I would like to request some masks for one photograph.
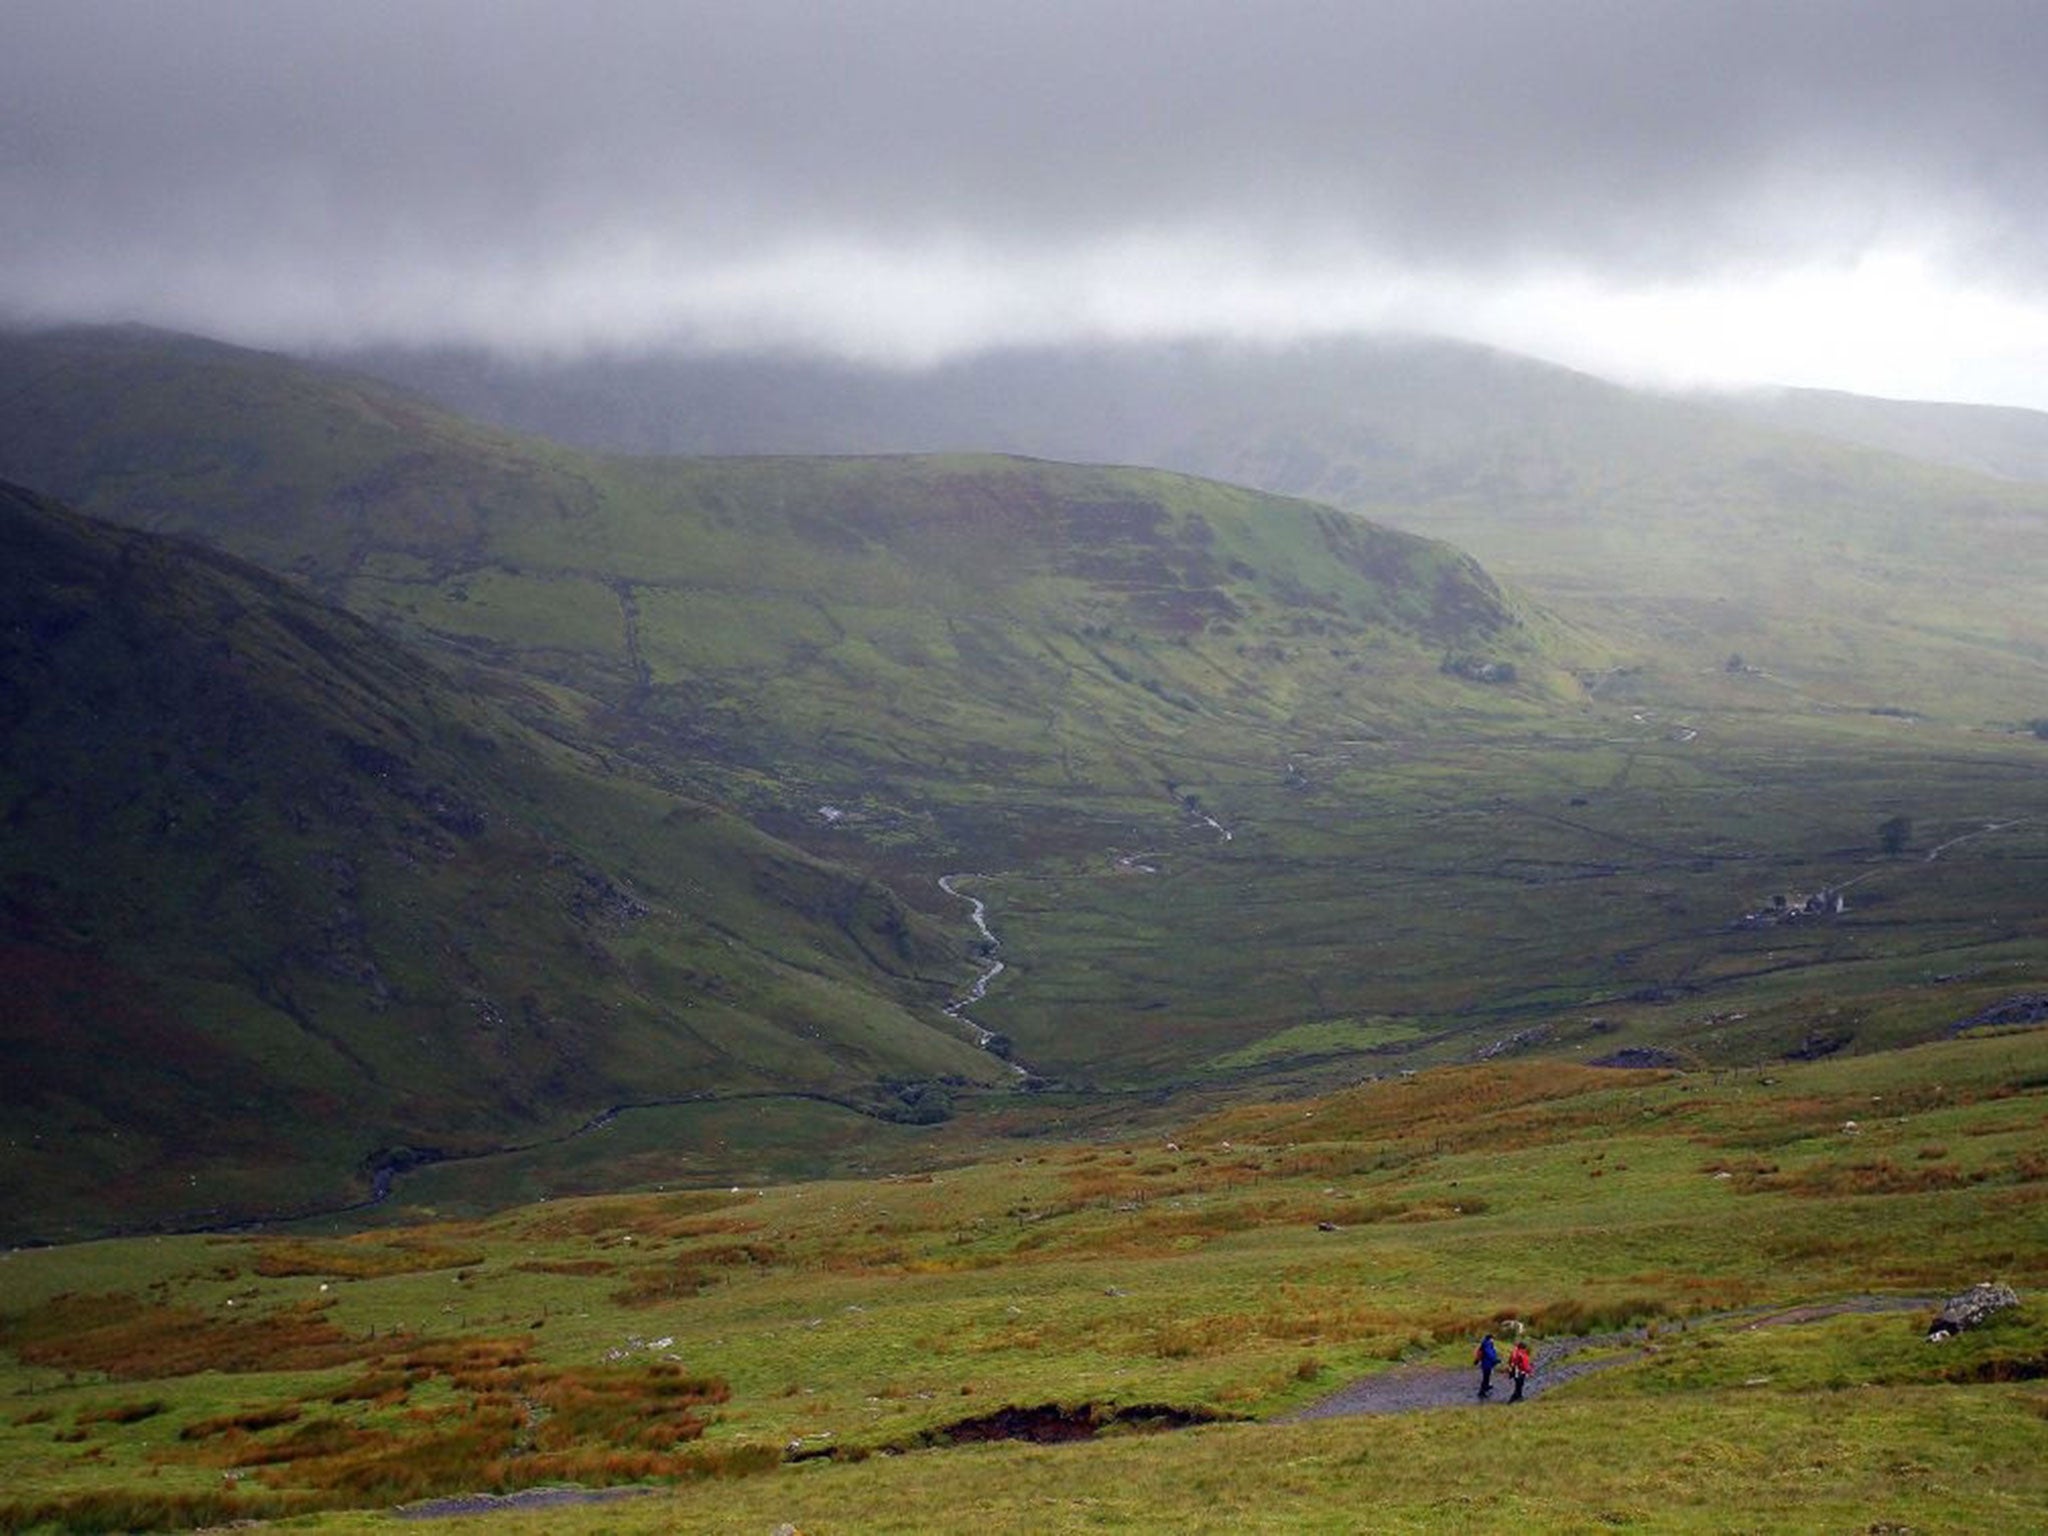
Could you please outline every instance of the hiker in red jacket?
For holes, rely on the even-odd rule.
[[[1509,1402],[1520,1402],[1523,1398],[1525,1384],[1533,1369],[1533,1358],[1526,1343],[1518,1339],[1510,1352],[1507,1364],[1508,1373],[1515,1386]]]

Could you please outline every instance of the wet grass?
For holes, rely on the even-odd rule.
[[[13,1254],[1,1270],[0,1462],[15,1478],[5,1520],[140,1521],[172,1524],[537,1485],[695,1481],[693,1493],[547,1516],[552,1528],[743,1527],[769,1510],[808,1529],[956,1529],[989,1495],[987,1529],[1084,1528],[1094,1511],[1146,1527],[1334,1528],[1370,1487],[1375,1526],[1459,1517],[1567,1526],[1590,1511],[1706,1528],[1751,1476],[1781,1524],[1824,1524],[1857,1496],[1910,1522],[1940,1504],[1965,1529],[2042,1498],[2040,1443],[2038,1310],[1936,1347],[1911,1311],[1751,1329],[1758,1317],[1844,1296],[1937,1294],[1992,1275],[2031,1293],[2047,1281],[2048,1031],[1764,1069],[1619,1073],[1562,1061],[1497,1062],[1388,1078],[1325,1096],[1196,1116],[1137,1139],[1020,1141],[979,1163],[867,1180],[549,1201],[485,1220],[306,1242],[267,1237],[136,1241]],[[880,1454],[1013,1409],[1110,1419],[1123,1409],[1265,1419],[1400,1362],[1462,1366],[1476,1332],[1514,1319],[1542,1338],[1648,1328],[1649,1355],[1542,1395],[1527,1421],[1426,1414],[1427,1425],[1223,1426],[1087,1449],[1055,1474],[1023,1448]],[[1429,1481],[1486,1447],[1489,1467],[1541,1456],[1544,1483],[1452,1509]],[[830,1456],[859,1467],[773,1469]],[[1806,1472],[1758,1474],[1790,1454]],[[1974,1436],[1966,1457],[1940,1426]]]

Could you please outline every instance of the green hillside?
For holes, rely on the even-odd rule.
[[[480,668],[549,679],[610,712],[617,738],[659,737],[664,772],[724,772],[723,792],[745,795],[745,774],[767,774],[778,796],[792,776],[842,796],[913,780],[944,796],[965,776],[1036,789],[1157,791],[1162,753],[1204,729],[1275,731],[1305,712],[1391,722],[1424,718],[1472,695],[1443,681],[1446,656],[1528,669],[1524,689],[1498,688],[1488,706],[1512,713],[1546,690],[1576,693],[1540,632],[1473,562],[1448,548],[1318,508],[1170,475],[971,457],[852,460],[627,461],[582,456],[470,425],[381,386],[183,337],[87,330],[0,344],[0,462],[11,475],[112,519],[201,538],[307,580],[327,595]]]
[[[1932,1038],[2032,984],[2048,943],[2039,899],[2048,835],[2044,749],[1978,640],[1889,652],[1881,693],[1802,692],[1766,656],[1729,666],[1723,632],[1671,631],[1646,651],[1626,638],[1635,619],[1589,603],[1561,618],[1502,588],[1458,551],[1321,506],[1164,473],[984,456],[671,460],[597,457],[463,422],[379,384],[154,332],[15,337],[0,348],[0,466],[113,519],[200,536],[294,575],[448,670],[473,708],[504,713],[563,779],[521,788],[535,818],[642,903],[650,890],[784,963],[800,960],[826,889],[847,869],[911,940],[910,962],[822,939],[862,999],[923,981],[917,1029],[999,1084],[996,1093],[877,1088],[941,1068],[863,1059],[864,1108],[954,1123],[921,1131],[810,1102],[747,1118],[695,1103],[635,1109],[593,1136],[455,1158],[420,1176],[447,1209],[484,1209],[524,1195],[880,1165],[1026,1128],[1147,1124],[1169,1106],[1281,1088],[1320,1089],[1405,1066],[1536,1054],[1721,1063],[1866,1050]],[[781,1088],[814,1083],[784,980],[772,966],[722,992],[747,1042],[722,1081]],[[692,813],[806,874],[739,877],[754,855],[665,845],[670,797],[730,814]],[[968,981],[976,949],[990,984],[969,1010],[1026,1075],[959,1048],[928,1004]],[[2025,562],[1988,569],[1979,625],[2006,621],[1995,593]],[[518,951],[535,975],[582,987],[542,943]],[[1920,712],[1901,702],[1929,679],[1974,676]],[[841,1099],[857,1053],[828,1034]],[[1572,457],[1555,494],[1599,478]],[[1601,431],[1559,402],[1558,432]],[[635,987],[709,967],[632,971]],[[662,808],[635,818],[612,795]]]
[[[2030,1531],[2048,1504],[2041,1286],[2048,1281],[2048,1033],[2036,1027],[1850,1059],[1708,1073],[1605,1070],[1559,1062],[1490,1063],[1390,1078],[1319,1098],[1176,1116],[1143,1138],[1015,1142],[983,1161],[868,1178],[566,1200],[350,1234],[316,1229],[94,1244],[10,1255],[0,1291],[0,1529],[136,1530],[294,1516],[323,1532],[416,1529],[393,1506],[449,1496],[435,1530],[929,1532],[1730,1529],[1800,1530]],[[1474,1400],[1473,1341],[1522,1329],[1535,1350],[1533,1396]],[[1944,1344],[1926,1338],[1941,1299],[1986,1278],[2015,1287],[2019,1303]],[[587,1505],[559,1493],[528,1508],[474,1497],[567,1485],[638,1493]],[[1382,1411],[1300,1417],[1338,1396]]]
[[[0,1232],[48,1236],[126,1220],[190,1221],[362,1197],[375,1165],[549,1138],[616,1104],[731,1092],[810,1092],[881,1110],[894,1104],[882,1081],[999,1074],[937,1010],[968,974],[960,938],[916,917],[874,883],[774,842],[736,820],[525,732],[366,625],[235,559],[86,521],[12,487],[0,494],[0,702],[0,892],[6,1121]]]
[[[587,443],[669,452],[863,452],[979,446],[1067,459],[1154,465],[1323,502],[1456,544],[1520,590],[1593,624],[1693,701],[1901,708],[1977,721],[2037,715],[2048,692],[2048,635],[2035,594],[2048,586],[2048,494],[2038,482],[2042,419],[2029,413],[1849,400],[1799,393],[1748,403],[1626,389],[1570,370],[1470,346],[1421,340],[1337,341],[1284,348],[1193,344],[996,352],[913,374],[799,360],[650,358],[519,365],[454,354],[377,353],[360,362],[490,418]],[[1732,696],[1719,667],[1733,654],[1761,673]]]

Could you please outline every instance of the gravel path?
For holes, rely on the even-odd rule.
[[[1488,1408],[1508,1405],[1513,1386],[1504,1369],[1496,1369],[1493,1396],[1481,1400],[1477,1395],[1477,1366],[1455,1368],[1418,1366],[1402,1367],[1359,1380],[1327,1398],[1271,1421],[1288,1423],[1350,1415],[1396,1413],[1457,1406]],[[1557,1340],[1535,1349],[1535,1370],[1523,1390],[1526,1401],[1579,1376],[1634,1360],[1641,1354],[1633,1334]],[[1604,1345],[1626,1350],[1620,1353],[1572,1362],[1570,1357]]]
[[[1356,1381],[1331,1396],[1270,1421],[1288,1423],[1352,1415],[1410,1412],[1436,1408],[1508,1406],[1512,1387],[1503,1370],[1496,1370],[1494,1395],[1484,1400],[1477,1397],[1477,1367],[1404,1366]],[[1634,1331],[1558,1339],[1535,1347],[1535,1371],[1524,1388],[1525,1402],[1581,1376],[1641,1359],[1647,1331]],[[1924,1297],[1883,1297],[1866,1295],[1831,1302],[1770,1310],[1724,1313],[1686,1321],[1682,1329],[1711,1324],[1744,1325],[1749,1328],[1791,1326],[1843,1315],[1933,1310],[1939,1299]],[[1596,1351],[1589,1359],[1572,1358]]]
[[[417,1520],[512,1511],[607,1503],[644,1496],[659,1490],[643,1486],[594,1489],[563,1487],[530,1489],[503,1495],[480,1494],[429,1500],[396,1508],[391,1512],[396,1518]]]

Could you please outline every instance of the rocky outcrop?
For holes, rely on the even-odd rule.
[[[2018,1305],[2019,1298],[2011,1286],[1990,1282],[1981,1282],[1947,1299],[1929,1328],[1928,1337],[1932,1340],[1944,1339],[1982,1324],[1996,1312]]]

